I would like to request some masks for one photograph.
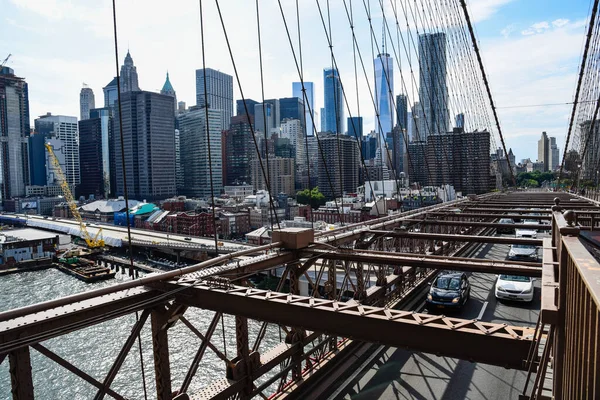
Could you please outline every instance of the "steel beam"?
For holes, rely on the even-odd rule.
[[[540,246],[544,243],[542,239],[521,238],[511,237],[485,236],[470,235],[448,234],[423,233],[411,232],[400,230],[396,230],[392,231],[369,231],[369,232],[382,237],[397,237],[442,241],[476,242],[481,243],[510,244],[524,244]]]
[[[533,224],[504,224],[488,222],[480,222],[458,221],[450,221],[430,219],[423,219],[419,220],[413,219],[408,219],[403,221],[406,223],[420,224],[427,225],[439,225],[462,226],[478,227],[501,228],[531,229],[540,230],[550,230],[552,229],[551,225]]]
[[[157,400],[171,400],[172,396],[171,376],[170,365],[168,339],[168,335],[169,319],[170,313],[162,307],[151,310],[151,325],[155,375]]]
[[[78,302],[6,321],[0,322],[0,354],[9,352],[15,349],[37,343],[115,318],[165,302],[172,298],[164,293],[154,291],[144,288],[134,288],[107,295]]]
[[[505,263],[501,261],[496,261],[484,263],[477,260],[470,261],[460,260],[453,260],[452,257],[442,258],[431,258],[415,256],[398,255],[393,253],[357,252],[332,252],[324,250],[310,249],[303,250],[306,256],[319,257],[326,260],[334,260],[351,261],[359,263],[382,265],[407,266],[436,269],[499,274],[511,274],[534,277],[541,277],[542,271],[540,267],[536,266],[512,264]]]
[[[439,212],[427,213],[428,216],[433,216],[452,217],[453,219],[470,218],[503,218],[520,219],[527,218],[525,219],[546,220],[551,220],[552,218],[549,212],[548,215],[538,215],[536,216],[524,214],[486,213],[471,213],[463,212],[459,213]]]
[[[404,347],[419,351],[522,370],[532,341],[530,336],[532,329],[498,324],[423,314],[376,307],[371,307],[301,296],[233,286],[229,289],[216,288],[200,283],[176,294],[179,302],[193,306],[245,317],[313,330],[358,340],[384,344],[395,347]],[[163,282],[165,290],[180,286],[176,284]]]
[[[9,368],[11,380],[12,396],[13,400],[33,400],[34,396],[31,363],[29,347],[23,347],[9,352]]]

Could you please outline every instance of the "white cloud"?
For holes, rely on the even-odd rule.
[[[508,38],[515,30],[516,29],[515,24],[512,24],[505,27],[505,28],[500,31],[500,33],[504,38]]]
[[[522,35],[527,36],[535,34],[539,34],[544,32],[549,29],[550,29],[550,25],[547,21],[543,21],[541,22],[535,23],[531,25],[528,29],[521,31]]]
[[[515,0],[477,0],[468,2],[469,7],[469,11],[471,18],[474,22],[480,22],[488,19],[491,17],[503,6]]]
[[[568,24],[569,23],[569,19],[558,19],[553,21],[552,20],[552,25],[555,27],[559,28],[564,26]]]

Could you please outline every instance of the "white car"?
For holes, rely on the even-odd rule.
[[[513,275],[499,275],[495,287],[495,298],[503,300],[513,300],[517,301],[530,302],[533,300],[534,290],[534,284],[535,279],[528,277]]]
[[[521,260],[536,261],[538,258],[538,254],[537,247],[532,245],[520,244],[514,244],[510,246],[507,259],[512,260]]]

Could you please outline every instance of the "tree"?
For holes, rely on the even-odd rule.
[[[297,192],[297,199],[298,203],[304,204],[308,204],[314,209],[318,209],[321,205],[325,205],[326,201],[325,196],[320,192],[318,187],[315,187],[311,190],[307,189]]]

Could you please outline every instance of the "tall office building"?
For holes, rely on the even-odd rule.
[[[433,134],[443,134],[449,131],[449,120],[446,60],[446,35],[443,33],[419,34],[419,66],[420,70],[419,83],[419,101],[423,110],[423,121],[421,121],[420,140],[426,141],[428,137]]]
[[[321,125],[321,132],[344,133],[344,102],[341,83],[339,73],[337,69],[327,68],[324,71],[324,116],[321,120],[325,122],[325,126]]]
[[[255,190],[268,190],[273,195],[283,193],[287,195],[295,195],[295,177],[294,158],[273,157],[268,160],[268,171],[270,191],[265,181],[263,173],[261,168],[259,159],[255,157],[252,161],[252,183]],[[267,165],[266,160],[261,160],[266,173]]]
[[[430,175],[429,185],[441,186],[445,184],[452,184],[456,191],[460,191],[464,195],[485,193],[490,190],[490,133],[486,131],[480,132],[465,132],[460,128],[456,128],[452,133],[430,136],[426,145],[426,153]]]
[[[393,61],[389,54],[385,52],[385,36],[384,38],[381,52],[374,61],[375,79],[375,98],[377,106],[377,113],[374,117],[375,123],[375,130],[378,134],[379,145],[382,156],[382,161],[385,166],[388,162],[388,153],[385,149],[385,141],[388,133],[392,133],[394,109],[393,108],[393,92],[394,88],[393,73]]]
[[[223,186],[221,120],[221,110],[196,106],[190,108],[188,112],[180,115],[179,120],[181,150],[181,163],[183,168],[184,182],[184,195],[206,199],[211,199],[212,195],[219,196]],[[209,165],[209,146],[211,155]],[[211,177],[212,179],[212,193],[211,190]]]
[[[84,84],[84,86],[80,92],[80,120],[85,120],[90,118],[90,110],[95,108],[95,99],[94,95],[93,90]]]
[[[125,158],[124,163],[127,179],[128,193],[131,198],[154,200],[166,199],[176,194],[175,139],[175,130],[174,103],[172,97],[156,93],[143,91],[126,92],[121,94],[122,110],[122,127]],[[114,163],[115,189],[116,195],[124,195],[123,164],[120,159],[121,149],[121,140],[113,140],[114,155],[118,155]],[[120,132],[120,118],[113,118],[113,132]]]
[[[246,114],[241,114],[232,117],[229,129],[225,132],[224,149],[225,180],[225,185],[239,185],[251,183],[251,162],[255,154],[255,148],[252,136],[251,127]]]
[[[286,119],[294,119],[299,121],[303,128],[303,132],[306,133],[304,127],[306,126],[305,122],[304,109],[304,103],[302,98],[294,97],[288,98],[279,98],[280,112],[280,122]]]
[[[139,91],[140,89],[138,82],[138,78],[137,69],[134,65],[134,63],[129,51],[129,49],[125,58],[124,63],[121,67],[120,73],[120,77],[121,93],[133,91]]]
[[[349,117],[347,120],[347,135],[350,137],[360,141],[363,135],[363,117]]]
[[[550,144],[549,139],[546,132],[542,132],[541,138],[538,141],[538,162],[543,163],[543,170],[547,172],[550,168],[549,160],[550,162]]]
[[[587,143],[587,148],[581,162],[581,179],[592,180],[596,185],[600,180],[600,174],[598,171],[600,168],[600,124],[597,123],[593,124],[593,131],[592,128],[592,120],[587,120],[580,124],[580,143]]]
[[[550,159],[549,163],[550,171],[554,171],[557,170],[560,164],[559,148],[556,142],[556,138],[554,137],[550,137],[549,140],[550,140],[550,144],[549,155]]]
[[[406,95],[402,94],[396,96],[396,113],[397,123],[396,125],[400,127],[401,132],[405,132],[408,133],[408,100]]]
[[[29,113],[28,86],[25,79],[15,76],[13,69],[3,66],[0,70],[0,136],[2,143],[0,150],[0,198],[2,200],[25,195],[25,187],[29,182],[28,143],[28,138],[30,131]]]
[[[394,128],[392,132],[392,145],[388,147],[392,153],[392,160],[391,164],[393,177],[399,177],[401,172],[404,172],[404,164],[405,144],[405,140],[403,131],[398,123]]]
[[[196,70],[196,104],[202,107],[206,105],[211,109],[216,109],[221,110],[221,130],[225,130],[229,128],[229,124],[233,113],[233,78],[232,76],[210,68]]]
[[[104,98],[104,107],[111,107],[115,106],[118,100],[118,91],[117,78],[115,77],[103,88]]]
[[[464,129],[465,125],[465,117],[464,113],[460,113],[455,116],[455,127],[457,128]]]
[[[426,127],[424,114],[423,109],[420,102],[415,102],[412,108],[412,113],[411,111],[412,118],[411,141],[417,142],[421,141],[425,141],[426,135]]]
[[[305,95],[303,92],[302,87],[302,82],[292,82],[292,96],[300,98],[302,100],[305,107],[305,114],[304,125],[306,129],[306,134],[310,136],[314,135],[315,131],[315,125],[319,125],[320,121],[318,119],[318,113],[315,108],[314,86],[314,82],[304,82]],[[317,133],[320,129],[316,129]],[[312,111],[312,117],[310,116]]]
[[[414,141],[408,144],[408,155],[407,159],[408,163],[408,169],[409,181],[412,183],[418,183],[422,187],[429,184],[427,162],[426,158],[427,154],[426,143],[423,141]]]
[[[281,122],[281,116],[279,99],[264,100],[266,101],[263,103],[259,103],[255,105],[254,113],[255,129],[264,133],[266,132],[269,137],[273,129],[279,129]]]
[[[38,145],[44,146],[44,143],[49,143],[58,160],[65,177],[68,184],[76,187],[80,182],[79,134],[77,117],[47,114],[34,121],[37,135],[42,135],[43,141],[32,143],[32,147],[36,146],[32,154],[39,154]],[[56,186],[60,185],[58,174],[53,165],[49,153],[44,149],[44,159],[33,159],[31,168],[35,171],[36,183],[40,182],[39,179],[39,172],[45,172],[45,185],[52,186]]]
[[[317,132],[321,132],[325,131],[326,122],[325,119],[326,115],[325,112],[325,108],[321,108],[320,111],[320,116],[319,120],[320,122],[320,126]]]
[[[174,108],[176,114],[178,111],[178,104],[176,94],[176,92],[173,87],[170,81],[169,74],[167,71],[166,76],[166,80],[160,92],[161,94],[170,96],[173,98],[174,102]]]
[[[252,120],[254,120],[255,112],[255,105],[260,103],[259,102],[251,99],[246,99],[244,100],[236,100],[236,116],[245,116],[247,112],[252,118]]]
[[[359,182],[359,172],[360,160],[358,147],[355,139],[345,135],[339,135],[328,133],[323,133],[319,135],[319,139],[323,153],[323,157],[319,156],[318,179],[319,190],[328,198],[338,197],[346,193],[352,193],[356,192]]]
[[[109,144],[111,124],[111,114],[109,108],[100,108],[90,110],[90,118],[85,120],[79,121],[79,133],[80,137],[79,148],[79,155],[81,182],[77,189],[78,195],[87,197],[91,195],[97,197],[109,198],[111,192],[110,181],[110,173]]]

